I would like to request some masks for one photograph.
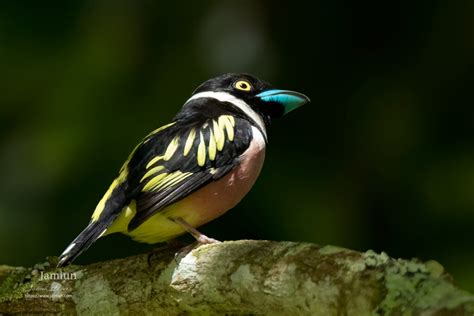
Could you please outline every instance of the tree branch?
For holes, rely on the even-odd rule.
[[[186,312],[193,314],[256,314],[279,315],[334,315],[338,314],[367,315],[375,312],[382,314],[422,313],[435,314],[474,314],[474,296],[455,287],[441,265],[433,260],[423,263],[416,260],[391,259],[385,253],[379,254],[369,251],[363,253],[331,246],[322,247],[306,243],[242,240],[202,246],[191,251],[179,259],[175,259],[176,249],[167,248],[147,254],[97,263],[86,266],[71,266],[61,269],[53,268],[56,258],[31,268],[0,266],[0,314],[34,313],[91,314],[105,315],[121,313],[134,314],[157,314],[174,315]]]

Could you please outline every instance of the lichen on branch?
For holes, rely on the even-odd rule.
[[[393,259],[384,253],[378,254],[372,251],[362,253],[332,246],[323,247],[305,243],[243,240],[201,246],[182,256],[175,256],[177,249],[167,248],[151,253],[82,266],[73,265],[59,270],[54,267],[56,258],[32,268],[20,268],[0,266],[0,313],[13,314],[17,313],[112,314],[122,313],[139,314],[143,313],[176,315],[185,312],[194,314],[330,315],[347,314],[353,315],[419,313],[426,312],[432,314],[474,314],[474,296],[454,286],[450,277],[439,263],[432,261],[423,263],[416,260]]]

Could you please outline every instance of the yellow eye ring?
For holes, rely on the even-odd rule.
[[[240,80],[234,83],[234,87],[239,90],[246,91],[250,91],[252,89],[252,85],[248,81],[244,80]]]

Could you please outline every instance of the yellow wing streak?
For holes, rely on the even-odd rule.
[[[176,171],[174,172],[169,174],[164,178],[160,181],[160,183],[156,185],[153,189],[155,191],[160,189],[164,187],[168,187],[168,183],[169,183],[179,177],[182,173],[180,171]]]
[[[91,217],[92,221],[94,222],[98,220],[101,214],[105,207],[105,205],[107,201],[110,197],[113,191],[117,186],[126,181],[126,180],[128,173],[128,169],[125,165],[119,175],[112,183],[109,188],[106,192],[103,197],[99,202],[96,208]]]
[[[172,186],[177,183],[178,183],[186,178],[191,175],[193,174],[189,172],[183,173],[180,171],[176,171],[172,173],[171,173],[161,180],[159,184],[152,189],[155,190],[163,190]]]
[[[197,156],[197,161],[199,166],[201,166],[201,167],[205,165],[206,157],[206,149],[202,132],[200,132],[200,142],[198,147]]]
[[[194,173],[189,172],[185,172],[187,173],[184,173],[167,184],[167,187],[169,187],[176,184],[180,182],[186,178],[192,175]]]
[[[175,122],[173,122],[168,124],[167,124],[153,131],[146,136],[143,141],[138,144],[132,151],[123,165],[120,170],[120,174],[123,171],[128,164],[136,150],[137,150],[139,146],[148,142],[150,137],[151,136],[171,126],[175,124]]]
[[[148,137],[157,133],[175,124],[175,122],[174,122],[167,124],[163,126],[162,126],[148,134],[147,137]]]
[[[150,180],[149,181],[143,188],[142,191],[148,191],[153,190],[155,186],[159,185],[162,180],[169,175],[167,173],[163,173],[156,176]]]
[[[208,151],[209,159],[212,161],[214,161],[216,156],[216,143],[212,129],[210,129],[209,140]]]
[[[179,137],[176,136],[170,143],[167,148],[163,157],[163,160],[168,161],[173,156],[177,149],[179,144]]]
[[[164,125],[148,134],[145,138],[145,140],[139,143],[132,151],[122,166],[120,170],[119,175],[112,183],[96,207],[91,217],[92,221],[94,222],[98,220],[105,207],[106,202],[107,202],[115,188],[119,185],[126,181],[128,174],[128,164],[133,156],[133,155],[140,145],[147,142],[151,136],[175,124],[174,122]],[[160,160],[164,158],[163,156],[157,156],[148,163],[147,168],[148,168],[155,163]],[[160,171],[154,168],[144,176],[144,178],[149,176]],[[155,178],[150,181],[156,182]],[[149,188],[148,183],[145,187]]]
[[[158,166],[151,169],[141,178],[140,182],[142,182],[147,178],[154,174],[159,172],[165,169],[165,167],[163,166]]]
[[[229,115],[223,115],[219,117],[219,126],[221,126],[221,128],[226,130],[228,138],[231,141],[233,141],[234,137],[234,130],[233,126],[235,125],[235,121],[233,117]]]
[[[226,116],[227,118],[230,122],[233,128],[235,125],[235,120],[233,116],[229,115]]]
[[[225,142],[225,137],[224,132],[220,125],[214,120],[213,119],[213,124],[214,138],[215,136],[217,150],[221,151],[223,149]]]
[[[183,153],[184,156],[186,156],[189,152],[192,147],[196,134],[196,132],[194,128],[193,127],[189,133],[188,137],[186,141]]]
[[[146,166],[146,169],[150,168],[153,165],[157,162],[163,159],[165,157],[163,156],[157,156],[151,160],[150,161]]]

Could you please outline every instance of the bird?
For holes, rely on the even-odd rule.
[[[110,186],[96,207],[87,226],[67,247],[58,259],[58,267],[63,267],[71,263],[99,238],[115,233],[121,233],[129,236],[135,241],[152,244],[169,241],[188,232],[201,244],[219,242],[199,232],[197,228],[218,217],[238,204],[251,189],[260,173],[265,157],[265,149],[268,143],[267,130],[272,121],[309,102],[309,98],[305,95],[294,91],[275,89],[268,83],[246,73],[229,73],[208,80],[197,87],[171,122],[151,132],[133,149]]]

